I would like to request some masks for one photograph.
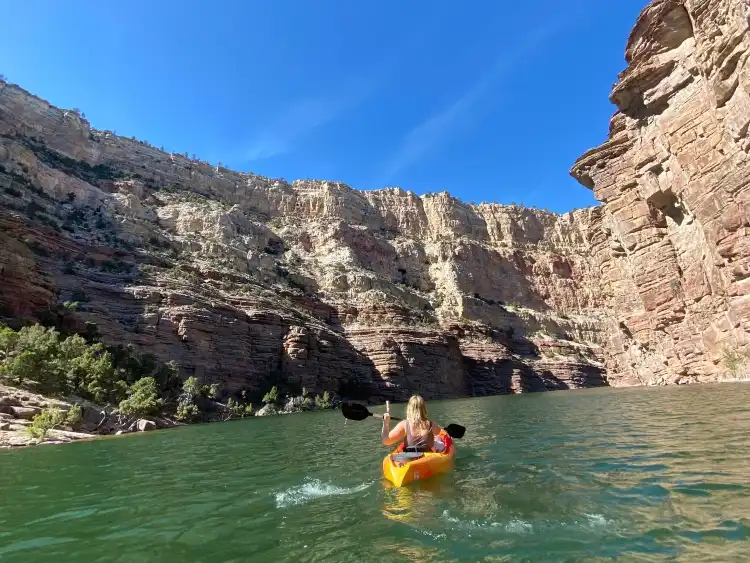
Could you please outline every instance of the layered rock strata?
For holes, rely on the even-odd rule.
[[[75,330],[96,330],[105,343],[132,343],[164,360],[177,360],[184,377],[194,375],[207,383],[219,383],[227,395],[244,391],[257,398],[275,384],[291,392],[328,390],[340,396],[378,401],[403,399],[416,390],[431,398],[585,387],[605,384],[602,345],[608,340],[600,318],[605,314],[591,257],[601,243],[599,209],[585,210],[560,216],[548,212],[493,204],[467,205],[444,193],[421,196],[397,188],[362,193],[337,182],[272,180],[251,174],[242,174],[92,128],[78,112],[59,109],[13,85],[0,82],[0,316],[11,324],[51,317]],[[63,315],[60,305],[68,300],[79,303],[75,315]]]
[[[645,7],[627,44],[627,64],[610,97],[618,109],[611,122],[609,141],[583,155],[573,167],[572,175],[592,190],[603,205],[562,215],[514,206],[465,204],[443,193],[420,196],[400,189],[359,192],[337,182],[276,180],[240,173],[92,128],[79,112],[61,110],[15,86],[0,81],[0,316],[9,323],[49,319],[78,330],[97,330],[105,343],[132,343],[181,366],[182,374],[221,384],[226,395],[244,390],[257,397],[275,384],[292,392],[302,389],[376,401],[405,399],[415,389],[432,398],[613,385],[699,382],[719,379],[750,354],[750,230],[748,161],[750,117],[750,6],[741,0],[657,0]],[[59,304],[77,300],[78,313],[66,316]]]
[[[713,380],[741,367],[750,352],[750,169],[748,165],[750,113],[750,3],[740,0],[660,0],[651,2],[641,14],[628,41],[626,53],[627,67],[612,90],[611,101],[619,108],[611,121],[608,141],[580,157],[571,174],[590,189],[603,204],[602,228],[608,241],[606,251],[596,254],[594,268],[601,273],[605,298],[612,308],[620,330],[612,329],[606,361],[609,372],[617,372],[622,383],[672,383]]]

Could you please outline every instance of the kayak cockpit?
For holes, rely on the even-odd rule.
[[[395,453],[391,455],[391,459],[395,462],[404,463],[416,460],[422,458],[425,454],[422,452],[404,452],[400,453]]]

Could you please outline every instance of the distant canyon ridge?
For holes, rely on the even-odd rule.
[[[589,387],[709,382],[728,375],[728,358],[745,358],[750,352],[750,64],[750,4],[741,0],[657,0],[644,8],[626,45],[627,64],[610,96],[617,109],[611,121],[609,139],[574,163],[571,174],[594,192],[601,205],[561,215],[513,205],[465,204],[444,192],[419,196],[401,189],[359,191],[337,182],[276,180],[237,172],[92,128],[80,111],[60,109],[14,85],[0,81],[0,320],[11,325],[50,319],[78,332],[93,331],[105,344],[130,343],[164,361],[176,360],[182,376],[220,385],[223,394],[259,397],[274,385],[291,394],[302,390],[372,401],[403,400],[416,391],[431,399]],[[75,312],[63,307],[65,301],[79,303]]]

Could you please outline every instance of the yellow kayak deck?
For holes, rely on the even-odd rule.
[[[384,458],[382,466],[384,477],[394,485],[398,487],[414,481],[423,480],[438,474],[449,472],[454,468],[455,447],[451,438],[445,432],[441,432],[439,437],[447,446],[446,452],[426,452],[418,454],[403,453],[403,442],[399,447]]]

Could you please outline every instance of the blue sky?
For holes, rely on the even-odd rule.
[[[177,152],[189,152],[213,163],[274,177],[337,180],[363,190],[397,185],[420,194],[445,190],[466,201],[516,202],[561,212],[595,203],[591,193],[569,177],[568,170],[579,154],[605,140],[613,108],[607,96],[623,65],[625,41],[645,0],[535,0],[517,3],[497,0],[410,2],[391,0],[356,2],[340,0],[227,0],[220,2],[181,0],[110,2],[79,0],[64,2],[3,2],[4,29],[0,36],[0,74],[61,108],[81,107],[94,127],[141,139]]]

